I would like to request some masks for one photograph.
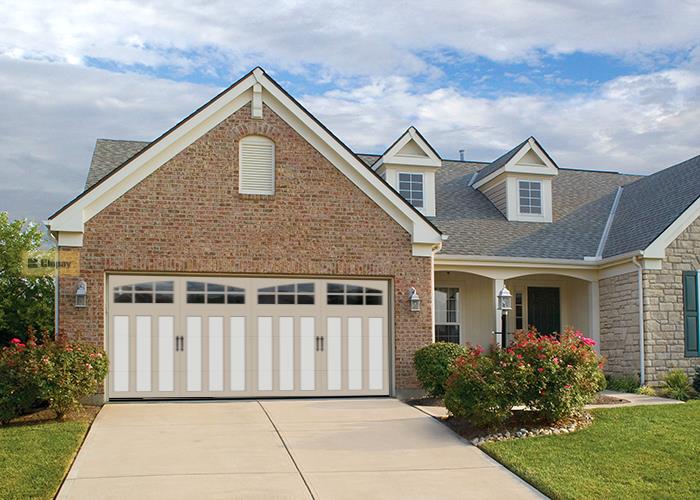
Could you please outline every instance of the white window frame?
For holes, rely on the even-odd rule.
[[[402,197],[407,201],[415,208],[422,212],[425,210],[426,202],[425,177],[424,173],[420,172],[397,172],[397,184],[398,190]],[[412,187],[413,183],[412,176],[420,176],[421,180],[421,189],[422,201],[421,199],[422,206],[419,207],[415,205],[411,195],[411,198],[406,198],[401,192],[401,175],[406,175],[411,176],[411,180],[409,181],[411,185],[410,194],[412,195],[414,191]]]
[[[456,306],[455,311],[455,322],[438,322],[437,319],[438,316],[437,311],[437,299],[435,302],[436,307],[435,316],[435,327],[443,325],[450,326],[458,326],[459,344],[462,345],[463,329],[461,323],[461,300],[462,292],[461,287],[448,285],[446,286],[434,286],[434,295],[439,289],[451,290],[453,289],[457,290]],[[435,332],[435,340],[437,343],[437,332]]]
[[[540,180],[517,179],[517,192],[518,214],[524,216],[528,216],[540,218],[544,216],[544,191],[542,183]],[[532,194],[532,185],[537,184],[539,188],[540,200],[539,212],[522,212],[522,205],[523,198],[521,194],[521,183],[528,183],[528,192]],[[530,203],[528,207],[532,207],[531,201],[533,196],[529,196]]]

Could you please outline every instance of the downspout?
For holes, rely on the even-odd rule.
[[[645,385],[645,342],[644,319],[644,308],[643,301],[644,297],[643,292],[643,268],[638,259],[638,255],[632,258],[633,263],[637,268],[637,279],[639,303],[638,313],[639,317],[639,337],[640,359],[640,385]]]
[[[54,275],[53,280],[54,278],[54,336],[56,340],[58,340],[59,326],[59,278],[58,274],[59,270],[58,262],[59,258],[58,251],[59,253],[58,245],[58,241],[54,235],[52,231],[49,230],[49,234],[51,238],[54,242],[55,253],[54,260],[55,266]]]

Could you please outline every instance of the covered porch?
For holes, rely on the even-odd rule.
[[[548,334],[560,332],[571,326],[599,342],[599,312],[597,275],[593,270],[549,267],[528,267],[501,265],[479,266],[436,262],[434,280],[435,326],[435,340],[485,346],[501,342],[501,312],[498,308],[497,294],[505,286],[512,294],[512,310],[508,312],[506,326],[506,340],[511,341],[515,333],[533,326],[540,332]]]

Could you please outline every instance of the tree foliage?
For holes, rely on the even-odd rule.
[[[44,235],[38,226],[22,219],[10,221],[7,212],[0,212],[0,345],[5,345],[13,338],[27,339],[27,332],[30,327],[37,331],[46,331],[53,334],[54,326],[54,285],[52,276],[26,276],[23,272],[23,260],[28,252],[39,249],[44,241]]]

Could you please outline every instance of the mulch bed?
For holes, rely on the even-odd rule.
[[[630,402],[627,400],[611,396],[600,394],[599,393],[597,397],[591,404],[603,405],[610,404],[623,404]]]
[[[56,415],[53,410],[45,409],[38,409],[37,411],[14,419],[7,424],[7,426],[14,426],[38,424],[56,420]],[[63,421],[70,420],[92,422],[100,410],[100,406],[85,405],[80,409],[70,413],[64,417]]]

